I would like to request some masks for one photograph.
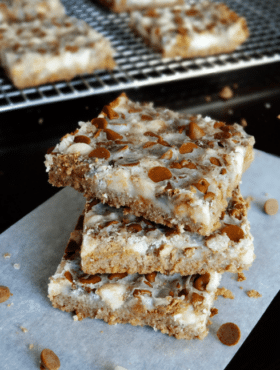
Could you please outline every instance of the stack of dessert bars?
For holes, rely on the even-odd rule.
[[[250,267],[255,257],[252,237],[248,220],[246,204],[239,189],[242,174],[252,162],[254,138],[246,134],[240,124],[227,125],[207,117],[185,115],[163,108],[155,108],[152,103],[139,103],[131,101],[123,92],[116,100],[105,106],[99,116],[88,122],[79,122],[79,128],[63,137],[60,143],[48,151],[45,162],[49,176],[50,183],[56,186],[70,186],[83,193],[87,200],[85,208],[72,232],[63,257],[54,275],[50,278],[49,297],[54,307],[70,312],[74,311],[79,320],[88,317],[102,319],[110,324],[127,323],[134,325],[147,325],[177,338],[191,339],[196,338],[203,339],[207,334],[208,318],[216,311],[212,307],[222,273],[226,271],[239,272]]]

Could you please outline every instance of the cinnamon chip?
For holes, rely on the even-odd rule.
[[[194,284],[193,284],[195,288],[201,291],[205,291],[208,284],[210,280],[210,275],[209,273],[205,273],[205,274],[199,276],[194,282]]]
[[[135,224],[131,224],[127,226],[127,230],[132,233],[136,233],[141,231],[142,229],[141,225],[139,224],[133,223]]]
[[[150,169],[148,173],[148,177],[154,182],[156,183],[162,181],[172,178],[172,174],[169,169],[168,169],[165,167],[158,166]]]
[[[115,273],[108,275],[108,279],[110,280],[117,279],[122,279],[128,275],[128,273]]]
[[[142,115],[141,118],[141,120],[146,121],[150,121],[154,119],[150,116],[148,115],[147,115]]]
[[[111,220],[113,221],[108,221],[104,226],[104,228],[109,226],[113,224],[117,224],[120,222],[116,220]]]
[[[91,284],[95,284],[101,281],[101,280],[100,276],[96,275],[90,275],[88,278],[80,277],[79,280],[81,283]]]
[[[217,140],[228,139],[232,137],[232,134],[229,132],[221,132],[214,134],[214,138]]]
[[[225,174],[227,173],[226,169],[224,167],[220,172],[220,174],[224,175]]]
[[[114,131],[110,129],[104,129],[105,134],[106,132],[107,140],[113,140],[113,141],[117,140],[121,140],[123,137],[123,136]]]
[[[182,165],[178,162],[173,162],[170,164],[170,168],[172,168],[181,169],[182,167]]]
[[[158,143],[159,144],[165,146],[170,147],[171,145],[160,137],[159,136]]]
[[[195,307],[203,302],[204,297],[194,292],[192,295],[191,301],[192,303]]]
[[[191,162],[186,160],[182,160],[180,163],[181,167],[184,168],[195,169],[197,168],[195,164]]]
[[[83,135],[79,135],[75,137],[74,140],[75,143],[83,143],[90,144],[91,141],[89,137]]]
[[[205,194],[206,194],[207,191],[210,184],[209,183],[207,180],[202,178],[198,182],[193,184],[198,190]]]
[[[199,139],[205,135],[205,133],[203,129],[198,126],[195,122],[190,122],[189,127],[189,132],[188,136],[193,140]]]
[[[11,294],[9,288],[5,286],[0,286],[0,303],[2,303],[8,300]]]
[[[60,361],[58,357],[52,350],[48,349],[44,349],[41,353],[40,359],[41,357],[41,363],[43,367],[43,369],[50,370],[58,370],[60,367]]]
[[[184,143],[184,145],[183,143],[179,149],[180,154],[182,154],[191,153],[195,148],[199,148],[198,147],[196,144],[192,143]]]
[[[92,126],[93,124],[96,128],[101,129],[106,129],[106,128],[108,124],[107,120],[103,118],[95,118],[91,120]]]
[[[108,159],[110,157],[110,153],[106,148],[100,147],[98,148],[97,148],[90,152],[89,155],[90,159],[92,157],[94,157],[102,159],[105,158],[103,159]]]
[[[273,215],[277,214],[279,208],[278,201],[275,199],[269,199],[265,202],[264,207],[264,211],[269,215]]]
[[[227,224],[221,231],[221,233],[226,233],[230,240],[234,241],[235,242],[239,242],[240,240],[240,239],[244,238],[244,232],[239,226],[235,225]]]
[[[232,323],[226,323],[222,325],[221,326],[217,332],[218,339],[224,344],[228,346],[232,346],[237,344],[239,341],[241,337],[241,332],[239,328],[236,324]]]
[[[154,282],[157,274],[157,272],[151,272],[153,273],[146,274],[145,277],[150,283]]]
[[[146,142],[143,146],[143,148],[146,148],[151,147],[159,143],[157,142],[153,142],[150,141]]]
[[[163,154],[160,158],[161,159],[165,159],[169,160],[172,159],[173,153],[173,152],[170,148],[168,151]]]
[[[160,136],[159,135],[154,133],[150,131],[148,131],[144,133],[144,136],[148,136],[160,138]]]
[[[221,166],[221,163],[218,158],[212,157],[211,156],[210,161],[213,165],[220,166]]]
[[[108,106],[104,106],[102,110],[102,113],[106,115],[110,120],[119,118],[119,114],[111,108],[111,107],[107,105]]]
[[[65,278],[72,283],[73,282],[73,278],[70,272],[68,271],[67,270],[64,274]]]
[[[138,296],[147,294],[148,295],[151,297],[152,297],[152,292],[148,290],[140,289],[135,289],[133,293],[133,296],[136,297]]]

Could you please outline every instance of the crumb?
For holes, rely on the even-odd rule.
[[[39,124],[43,124],[44,120],[43,118],[39,118],[38,122]]]
[[[8,259],[12,256],[11,255],[10,253],[6,253],[2,256],[6,259]]]
[[[232,109],[229,109],[228,112],[228,114],[232,115],[234,112]]]
[[[233,299],[234,299],[234,297],[233,293],[229,290],[223,287],[222,288],[218,288],[216,294],[216,299],[219,296],[223,296],[224,298]]]
[[[251,298],[259,298],[263,296],[258,292],[256,290],[252,289],[253,290],[246,291],[246,294]]]
[[[243,117],[240,121],[241,126],[243,127],[247,127],[248,125],[247,121],[246,121]]]
[[[243,287],[241,286],[240,285],[239,289],[243,290]]]
[[[280,114],[276,117],[279,119],[280,119]]]
[[[100,331],[100,333],[103,333],[103,331]]]
[[[60,367],[60,361],[58,357],[52,350],[48,349],[43,349],[43,351],[41,353],[40,358],[41,360],[40,369],[51,370],[58,370]]]
[[[211,96],[205,96],[205,101],[207,102],[211,102],[212,99]]]
[[[222,325],[221,326],[217,332],[218,339],[224,344],[228,346],[232,346],[237,344],[239,341],[241,337],[241,332],[239,328],[236,324],[232,323],[226,323]]]
[[[23,330],[21,331],[25,333],[28,332],[28,329],[24,328],[26,327],[20,326],[20,329]]]
[[[0,303],[3,303],[9,299],[12,294],[10,292],[9,288],[5,286],[1,286],[0,284]]]
[[[120,366],[116,366],[114,370],[128,370]]]
[[[245,201],[246,206],[249,210],[251,206],[251,202],[255,200],[254,199],[252,196],[248,196],[244,199]]]
[[[278,211],[279,207],[278,202],[276,199],[272,199],[272,198],[266,201],[264,205],[264,211],[269,215],[275,215]]]
[[[212,321],[208,319],[207,324],[207,326],[212,324]]]
[[[246,278],[243,272],[238,272],[238,274],[237,281],[240,282],[246,280]]]
[[[229,86],[225,86],[219,93],[220,94],[218,94],[220,98],[224,100],[228,100],[232,98],[234,94],[232,90]]]
[[[78,316],[76,315],[74,315],[73,318],[74,321],[78,321]]]
[[[271,108],[271,104],[269,103],[265,103],[265,107],[266,109],[270,109]]]
[[[84,108],[87,110],[90,108],[87,106]]]
[[[30,351],[31,350],[34,348],[34,344],[30,344],[29,347]]]
[[[16,263],[13,265],[14,268],[18,270],[19,268],[20,270],[20,264]]]
[[[218,309],[213,307],[212,309],[211,307],[210,313],[211,311],[210,317],[212,317],[218,314]]]
[[[269,196],[269,194],[267,193],[265,193],[265,196]]]
[[[0,176],[4,175],[4,172],[0,170]]]
[[[240,86],[236,83],[234,83],[233,86],[234,89],[236,89]]]
[[[14,305],[13,301],[12,303],[8,304],[7,307],[10,307]]]

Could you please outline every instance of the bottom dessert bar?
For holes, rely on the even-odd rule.
[[[161,332],[174,336],[179,339],[203,339],[208,333],[207,324],[220,280],[221,274],[215,272],[202,275],[183,276],[176,274],[170,276],[155,272],[146,275],[134,274],[130,275],[123,273],[92,275],[84,274],[81,269],[80,250],[82,239],[82,232],[83,216],[81,216],[74,231],[69,240],[62,260],[55,273],[50,279],[48,291],[50,300],[55,308],[70,312],[74,311],[80,320],[87,317],[102,319],[110,324],[125,323],[142,326],[148,325]]]

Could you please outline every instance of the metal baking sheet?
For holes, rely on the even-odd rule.
[[[244,197],[250,196],[254,198],[248,215],[254,240],[256,259],[249,271],[244,272],[248,280],[241,282],[236,282],[236,274],[224,273],[221,285],[231,290],[236,298],[232,300],[219,297],[214,305],[220,312],[213,317],[208,336],[202,341],[196,340],[177,340],[149,327],[135,327],[128,324],[111,326],[101,320],[86,319],[74,322],[72,313],[66,313],[52,307],[47,295],[48,278],[54,273],[61,259],[69,237],[84,206],[84,197],[70,188],[64,189],[14,225],[0,236],[0,285],[8,286],[13,294],[9,300],[0,304],[0,346],[1,370],[19,369],[24,370],[39,370],[40,353],[45,348],[50,348],[60,357],[61,369],[74,370],[113,370],[118,365],[130,370],[172,370],[176,369],[193,370],[223,370],[233,357],[261,317],[279,290],[280,282],[279,268],[280,260],[279,235],[280,223],[280,212],[273,217],[264,213],[263,206],[267,198],[276,198],[280,203],[280,158],[255,150],[255,160],[242,179],[241,192]],[[216,335],[217,330],[224,322],[234,322],[241,328],[241,340],[236,346],[228,347],[220,343]],[[246,290],[256,289],[263,296],[257,299],[249,298],[246,294]],[[5,253],[11,253],[10,259],[2,258]],[[13,264],[20,264],[20,269],[15,269]],[[34,345],[34,349],[29,349],[30,344]],[[29,331],[23,332],[21,326]]]
[[[278,0],[263,1],[259,0],[223,0],[226,4],[240,15],[246,17],[250,32],[250,38],[233,53],[189,60],[180,58],[162,59],[160,55],[145,45],[141,38],[134,35],[128,27],[128,13],[115,14],[100,6],[93,0],[62,0],[66,8],[68,14],[84,20],[110,40],[117,52],[116,57],[117,67],[111,72],[100,70],[95,73],[77,77],[69,82],[61,82],[43,85],[37,88],[31,88],[20,90],[16,89],[5,76],[1,69],[0,74],[0,112],[50,103],[110,92],[122,91],[126,89],[157,84],[163,82],[179,80],[206,75],[212,73],[217,73],[272,63],[280,60],[280,9]]]

